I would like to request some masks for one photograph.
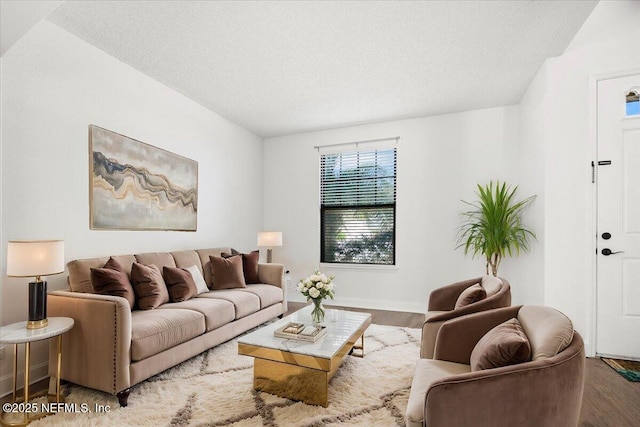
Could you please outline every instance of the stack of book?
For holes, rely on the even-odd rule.
[[[310,342],[314,342],[326,334],[326,327],[322,326],[306,325],[302,323],[290,322],[284,326],[279,328],[274,331],[274,336],[281,338],[300,340]]]

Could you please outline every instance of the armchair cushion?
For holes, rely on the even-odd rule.
[[[454,309],[458,309],[486,298],[487,293],[483,287],[479,284],[476,284],[469,287],[462,292],[457,299]]]
[[[479,340],[472,351],[470,356],[471,370],[475,371],[511,365],[524,362],[530,360],[531,352],[531,348],[528,340],[519,322],[515,317],[500,324],[492,329]]]
[[[470,365],[445,361],[424,359],[419,359],[415,368],[411,387],[411,391],[407,405],[406,414],[407,427],[420,426],[424,426],[424,411],[427,392],[435,382],[451,376],[470,372]]]

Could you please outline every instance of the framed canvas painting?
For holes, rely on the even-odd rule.
[[[90,229],[157,230],[196,231],[197,226],[198,178],[198,162],[94,125],[89,126],[90,181]]]

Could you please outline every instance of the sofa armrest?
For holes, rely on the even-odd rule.
[[[462,281],[439,288],[432,291],[429,297],[428,307],[428,311],[446,311],[453,310],[457,299],[464,289],[470,286],[480,282],[482,278],[478,276],[478,278]]]
[[[62,364],[61,375],[62,379],[84,386],[115,394],[130,387],[130,354],[132,327],[131,322],[131,310],[126,298],[66,291],[55,291],[48,294],[47,304],[49,316],[69,317],[74,319],[74,327],[62,337]],[[56,377],[57,359],[56,340],[50,340],[49,374]]]
[[[258,276],[261,283],[273,285],[282,289],[283,297],[282,305],[283,313],[286,313],[288,309],[287,300],[287,291],[284,276],[284,265],[271,263],[258,263]]]
[[[258,263],[258,276],[261,283],[273,285],[279,287],[283,289],[285,288],[284,275],[284,265],[280,264],[266,263]]]
[[[478,341],[490,330],[501,323],[516,316],[521,306],[514,306],[494,310],[490,310],[459,317],[445,322],[441,325],[436,337],[434,351],[434,359],[442,360],[465,364],[470,364],[470,355]]]

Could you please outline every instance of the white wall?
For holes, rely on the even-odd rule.
[[[558,308],[568,315],[585,340],[587,353],[593,355],[593,335],[592,324],[594,319],[592,267],[595,261],[594,230],[592,226],[593,192],[590,163],[594,155],[594,141],[590,132],[592,128],[590,117],[595,106],[592,97],[595,88],[589,80],[599,74],[640,68],[640,29],[637,24],[640,14],[640,2],[619,2],[600,2],[563,56],[549,59],[539,72],[520,105],[521,135],[527,155],[523,157],[522,168],[529,168],[528,181],[538,186],[543,182],[544,190],[536,189],[544,196],[544,234],[543,238],[544,304]],[[533,163],[527,166],[528,159],[535,159]]]
[[[1,245],[3,252],[7,240],[59,238],[65,240],[67,260],[85,257],[218,246],[233,246],[243,250],[255,248],[256,232],[262,228],[262,139],[204,108],[48,22],[43,20],[2,57],[2,210]],[[88,124],[97,125],[199,161],[198,232],[173,232],[93,231],[89,229],[89,211]],[[3,256],[1,265],[2,325],[25,319],[27,315],[27,279],[6,277],[6,260]],[[33,357],[36,374],[44,372],[46,349],[39,345]],[[10,356],[1,361],[2,392],[6,392],[5,382],[11,376]],[[48,277],[49,289],[66,288],[65,275]]]
[[[432,289],[459,280],[481,275],[484,271],[484,261],[464,256],[462,250],[454,251],[459,214],[466,207],[460,200],[475,200],[475,183],[485,183],[494,178],[516,184],[518,176],[518,108],[511,106],[422,118],[389,122],[266,139],[264,149],[264,228],[283,231],[284,246],[274,249],[274,258],[291,269],[292,285],[317,268],[319,261],[319,156],[314,146],[398,136],[397,225],[397,269],[335,268],[323,267],[323,271],[336,276],[337,304],[423,312],[426,308],[427,297]],[[501,272],[514,283],[514,301],[520,301],[522,296],[518,282],[527,272],[515,267],[518,260],[505,260]],[[299,297],[294,291],[290,291],[290,298]]]

